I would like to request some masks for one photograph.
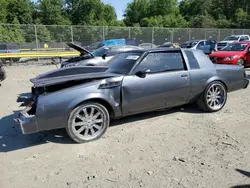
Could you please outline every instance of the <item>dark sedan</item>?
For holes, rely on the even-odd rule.
[[[213,64],[207,56],[200,50],[181,49],[175,48],[156,48],[158,49],[140,50],[126,52],[119,54],[110,60],[107,67],[75,67],[55,70],[41,75],[31,80],[33,84],[31,98],[24,101],[28,104],[27,109],[20,112],[17,119],[24,134],[61,128],[66,128],[69,135],[74,141],[79,143],[91,141],[100,138],[106,131],[109,126],[111,119],[124,117],[125,116],[183,105],[192,102],[196,101],[199,107],[204,110],[210,112],[215,112],[221,110],[227,102],[227,93],[241,89],[246,88],[249,82],[245,73],[244,67],[240,66],[222,65]]]

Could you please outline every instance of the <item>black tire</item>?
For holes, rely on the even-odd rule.
[[[68,121],[68,125],[66,128],[66,130],[68,134],[73,141],[77,143],[83,143],[90,142],[96,140],[100,138],[104,135],[108,128],[110,123],[110,116],[108,110],[102,105],[98,103],[93,102],[89,102],[82,104],[71,111]],[[87,138],[85,137],[80,133],[76,133],[77,131],[74,126],[75,118],[79,111],[84,109],[91,108],[91,107],[95,108],[97,111],[98,113],[99,111],[103,120],[101,127],[101,131],[97,130],[97,132],[100,132],[97,135],[91,138]],[[85,136],[85,134],[86,129],[88,133],[87,133],[89,137],[89,133],[90,131],[92,135],[92,131],[89,130],[94,128],[93,127],[89,128],[83,129],[84,133]],[[87,122],[86,116],[84,121],[85,123],[86,124],[83,126],[87,127],[91,125],[86,126]],[[80,129],[79,127],[78,131]],[[81,128],[83,127],[82,125]]]
[[[227,99],[227,92],[226,88],[224,84],[218,81],[215,81],[211,83],[206,87],[205,91],[200,95],[200,96],[197,100],[196,102],[198,107],[205,111],[210,112],[216,112],[222,109],[226,103]],[[221,89],[225,91],[223,99],[223,103],[217,108],[213,108],[208,104],[208,100],[207,98],[209,90],[210,92],[211,87],[215,86],[216,84],[217,86],[223,88]]]

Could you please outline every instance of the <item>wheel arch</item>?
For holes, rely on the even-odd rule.
[[[226,80],[222,79],[219,77],[212,77],[214,78],[209,78],[211,79],[207,80],[205,87],[203,91],[205,91],[205,90],[209,84],[211,84],[213,82],[218,81],[216,82],[221,82],[225,87],[225,88],[228,93],[228,85],[225,83],[227,83]]]
[[[91,98],[93,99],[89,99],[79,102],[81,103],[76,104],[73,109],[85,103],[91,103],[89,102],[98,103],[102,105],[107,109],[110,114],[111,117],[114,117],[114,110],[110,103],[105,100],[101,98]]]
[[[105,108],[106,107],[110,114],[111,118],[113,118],[120,117],[122,113],[121,112],[120,104],[115,102],[116,101],[105,98],[105,96],[97,95],[99,96],[94,96],[90,97],[80,98],[73,101],[72,102],[68,107],[69,114],[73,109],[74,109],[79,106],[85,103],[90,102],[94,102],[102,104]]]

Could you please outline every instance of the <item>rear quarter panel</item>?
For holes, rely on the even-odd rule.
[[[224,79],[225,80],[226,80],[228,92],[230,92],[241,89],[244,87],[244,75],[245,71],[243,66],[233,65],[221,65],[218,64],[214,66],[216,66],[216,70],[218,74],[219,77]]]
[[[230,80],[229,80],[224,76],[218,74],[215,64],[213,64],[207,56],[200,50],[183,50],[184,52],[184,58],[187,64],[188,70],[189,70],[191,83],[190,85],[191,89],[190,96],[190,101],[195,100],[206,88],[208,84],[214,81],[222,81],[225,85],[229,85]],[[194,59],[195,58],[199,65],[200,66],[196,68],[192,68],[191,63],[192,60],[189,55],[188,57],[186,51],[191,51],[193,55]]]

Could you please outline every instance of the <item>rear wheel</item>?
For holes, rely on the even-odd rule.
[[[211,83],[210,83],[202,94],[197,101],[198,106],[202,109],[209,112],[214,112],[218,111],[222,109],[226,103],[227,99],[227,92],[225,86],[220,82],[216,81]]]
[[[109,112],[107,110],[104,106],[98,103],[93,103],[89,102],[81,105],[75,108],[71,113],[68,121],[68,125],[66,129],[69,135],[72,139],[74,141],[78,143],[80,143],[89,142],[100,138],[106,131],[109,126],[110,120]]]

